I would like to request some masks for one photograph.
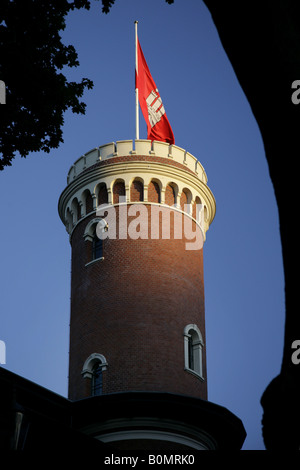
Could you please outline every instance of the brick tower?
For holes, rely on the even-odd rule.
[[[197,159],[185,150],[167,143],[144,140],[114,142],[97,148],[79,158],[70,169],[66,187],[59,200],[59,214],[69,234],[72,252],[70,344],[69,373],[69,397],[75,409],[75,427],[118,449],[170,450],[240,448],[246,435],[241,421],[226,409],[207,401],[207,385],[203,261],[203,241],[215,214],[215,200],[208,186],[205,171]]]

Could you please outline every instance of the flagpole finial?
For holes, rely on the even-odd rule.
[[[133,22],[136,24],[138,24],[138,21],[136,20]]]

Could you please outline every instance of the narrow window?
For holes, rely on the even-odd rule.
[[[96,230],[95,228],[93,239],[93,260],[103,257],[103,240],[98,238],[97,233],[96,235]]]
[[[83,237],[85,241],[86,259],[86,266],[95,261],[104,259],[104,241],[105,236],[101,234],[108,230],[108,224],[104,218],[95,218],[88,223],[85,229]]]
[[[192,336],[189,336],[188,339],[188,365],[189,369],[194,370],[194,356],[193,341]]]
[[[93,199],[91,193],[88,191],[86,195],[85,203],[86,209],[86,214],[88,214],[94,210],[93,207]]]
[[[203,379],[203,344],[202,336],[200,331],[196,324],[190,324],[185,327],[184,332],[184,348],[185,370],[193,373],[197,375]]]
[[[85,362],[81,373],[83,378],[90,380],[90,392],[92,396],[98,396],[103,394],[103,373],[107,368],[108,364],[105,357],[101,354],[97,353],[94,353],[89,356]]]
[[[97,396],[102,395],[103,387],[103,385],[102,364],[101,363],[97,361],[92,370],[92,388],[91,392],[92,396]]]

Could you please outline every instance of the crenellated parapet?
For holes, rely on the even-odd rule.
[[[145,140],[125,140],[121,141],[113,142],[94,148],[76,160],[68,172],[67,181],[68,184],[78,177],[82,172],[100,162],[116,157],[131,155],[138,155],[157,156],[161,158],[166,158],[183,165],[188,169],[197,174],[200,180],[207,184],[207,177],[204,169],[200,162],[191,154],[185,150],[175,145],[170,145],[164,142]]]
[[[105,203],[113,205],[119,204],[119,200],[116,194],[123,194],[127,204],[137,203],[166,205],[175,207],[178,211],[185,211],[201,226],[204,236],[214,218],[216,207],[214,196],[207,185],[207,177],[203,167],[196,157],[180,147],[162,142],[152,142],[148,140],[124,140],[110,143],[96,148],[88,152],[77,160],[69,171],[67,179],[68,185],[62,193],[59,202],[59,214],[70,235],[78,222],[97,210],[98,205]],[[138,190],[139,197],[135,196]]]

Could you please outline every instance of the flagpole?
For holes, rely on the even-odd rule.
[[[135,96],[135,116],[136,124],[135,122],[136,132],[136,140],[139,140],[139,109],[138,92],[137,83],[136,81]],[[137,50],[138,44],[137,27],[138,21],[135,21],[135,61],[136,77],[138,73],[138,54]]]

